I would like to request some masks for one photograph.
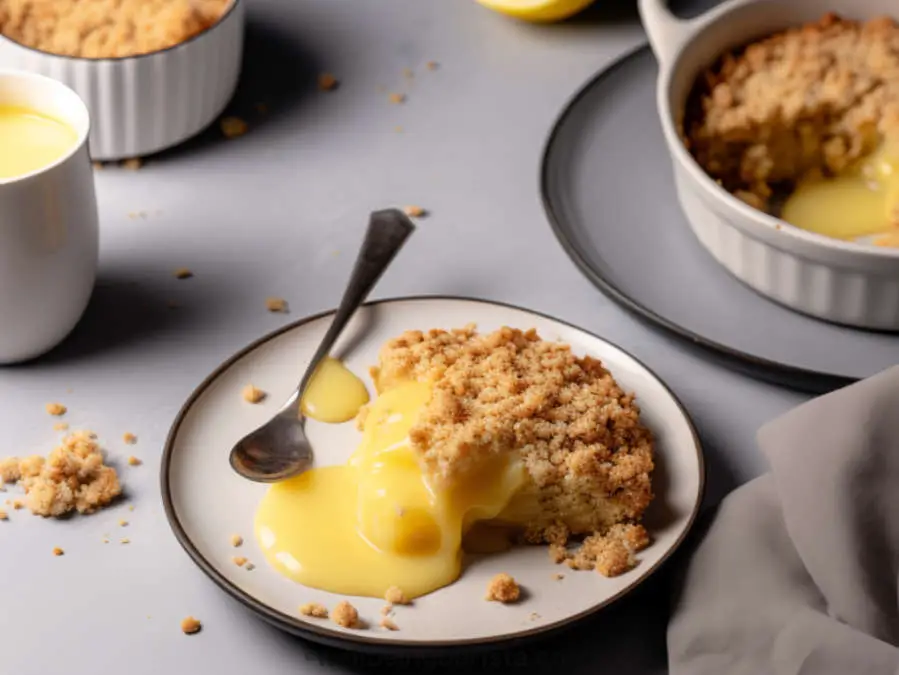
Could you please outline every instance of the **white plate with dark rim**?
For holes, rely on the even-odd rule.
[[[161,471],[163,501],[171,527],[189,556],[220,588],[275,626],[309,639],[346,648],[427,651],[455,647],[499,644],[553,631],[595,612],[631,591],[654,572],[684,540],[698,512],[704,487],[703,453],[690,418],[675,396],[649,369],[621,349],[592,334],[551,317],[507,305],[464,298],[422,297],[379,301],[365,306],[357,313],[334,352],[360,377],[377,361],[378,350],[385,341],[409,329],[452,328],[475,322],[481,332],[491,331],[505,325],[524,329],[535,327],[543,338],[569,343],[576,353],[601,358],[625,390],[635,392],[646,422],[657,438],[657,468],[653,478],[656,497],[644,520],[654,540],[634,570],[610,580],[592,572],[575,572],[551,563],[545,547],[525,547],[468,561],[460,580],[396,611],[397,632],[377,628],[384,599],[349,597],[369,626],[363,630],[345,630],[326,620],[305,618],[297,612],[302,603],[315,601],[330,607],[344,597],[298,585],[270,568],[253,536],[254,512],[267,487],[238,477],[229,466],[228,451],[245,433],[263,423],[291,393],[330,322],[332,312],[299,320],[253,343],[223,364],[196,389],[177,417],[166,442]],[[319,466],[344,462],[360,440],[354,424],[328,425],[309,421],[307,429]],[[483,601],[488,580],[499,571],[513,575],[526,591],[526,598],[512,606]],[[250,381],[270,394],[262,405],[243,402],[240,390]],[[236,566],[230,559],[239,553],[256,565],[251,571]],[[232,547],[229,538],[237,532],[246,540],[240,550]],[[566,573],[562,581],[552,578],[556,572]]]

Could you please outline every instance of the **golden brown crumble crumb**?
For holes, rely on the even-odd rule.
[[[6,511],[4,510],[0,510],[0,521],[4,521],[8,520],[8,515]]]
[[[243,543],[243,538],[237,534],[233,534],[230,539],[231,545],[234,547],[240,547]]]
[[[805,178],[836,175],[875,150],[883,141],[899,143],[899,23],[885,16],[862,22],[844,19],[830,12],[817,22],[779,32],[726,55],[699,77],[687,113],[684,132],[686,145],[703,169],[723,187],[754,207],[775,213],[782,198]]]
[[[181,621],[181,629],[184,633],[189,635],[194,634],[200,631],[202,627],[201,621],[191,616],[189,616]]]
[[[59,403],[48,403],[45,407],[47,413],[53,416],[63,416],[67,411],[67,407]]]
[[[391,93],[389,96],[389,101],[394,104],[403,104],[406,100],[406,95],[402,93]]]
[[[387,616],[392,613],[393,609],[393,604],[389,602],[381,607],[380,614],[383,616]]]
[[[592,569],[607,577],[617,576],[632,569],[637,563],[635,553],[645,549],[650,543],[648,534],[642,525],[624,523],[615,525],[602,534],[595,534],[587,537],[579,547],[568,556],[566,563],[570,568],[579,570]]]
[[[121,519],[118,521],[118,525],[121,527],[125,527],[129,525],[128,521],[124,520],[125,519]]]
[[[387,630],[394,631],[398,631],[400,627],[389,617],[385,616],[380,619],[379,624],[382,628]]]
[[[232,562],[239,567],[243,567],[248,561],[247,557],[239,556],[232,557]]]
[[[24,508],[24,503],[17,499],[12,502],[13,509],[16,510],[20,510]]]
[[[131,158],[123,161],[122,163],[122,167],[129,170],[135,171],[140,169],[143,165],[143,160],[140,158]]]
[[[559,581],[563,579],[564,579],[565,575],[561,573],[556,573],[552,575],[553,580]]]
[[[328,618],[328,611],[326,607],[318,603],[311,602],[302,605],[299,609],[301,615],[317,618]]]
[[[129,538],[123,538],[120,540],[120,544],[126,545],[131,543]]]
[[[331,621],[340,626],[346,628],[355,628],[359,626],[359,617],[358,612],[354,606],[345,600],[338,603],[330,613],[330,617]]]
[[[68,430],[69,426],[67,423],[62,422],[58,422],[53,425],[53,430],[58,431],[64,431]]]
[[[127,444],[132,445],[137,443],[137,437],[133,433],[127,432],[123,436],[123,441]]]
[[[335,76],[327,71],[318,75],[317,81],[319,90],[324,91],[332,91],[336,89],[339,83]]]
[[[505,573],[499,573],[490,580],[485,598],[488,601],[497,601],[505,604],[516,602],[520,597],[520,588],[514,578]]]
[[[265,399],[267,393],[251,384],[247,384],[242,391],[242,396],[245,401],[252,404],[258,403]]]
[[[575,356],[568,345],[541,340],[535,330],[523,331],[507,327],[481,336],[470,326],[455,330],[409,331],[390,341],[381,349],[378,367],[371,370],[378,392],[407,381],[428,382],[433,393],[409,433],[410,442],[432,479],[449,484],[483,465],[484,461],[515,451],[527,471],[526,483],[502,514],[504,519],[527,526],[524,539],[531,543],[551,543],[551,554],[560,561],[565,559],[565,544],[573,537],[603,532],[617,523],[638,521],[652,498],[653,438],[641,421],[634,395],[624,392],[597,358]],[[368,409],[361,410],[359,420],[364,419]]]
[[[392,605],[405,605],[410,604],[410,601],[401,588],[392,585],[385,593],[385,600]]]
[[[425,209],[419,206],[415,205],[408,205],[403,208],[405,214],[411,217],[424,217],[429,214]]]
[[[107,505],[122,493],[115,469],[104,464],[103,455],[95,439],[95,435],[89,432],[75,432],[64,437],[58,447],[54,449],[46,459],[37,455],[21,459],[11,459],[0,462],[0,473],[6,482],[17,482],[25,489],[29,509],[36,515],[58,517],[75,510],[81,513],[90,513]]]
[[[266,308],[269,312],[278,313],[288,313],[288,302],[282,298],[276,297],[268,297],[265,302]]]
[[[177,268],[173,274],[175,278],[181,280],[188,279],[193,277],[193,273],[190,269],[186,268]]]
[[[58,55],[86,58],[113,58],[134,56],[163,50],[188,40],[217,23],[227,10],[231,0],[90,0],[4,0],[0,5],[0,34],[31,48]]]
[[[140,466],[143,462],[138,458],[134,456],[129,456],[127,460],[128,464],[131,466]]]
[[[438,69],[439,68],[439,64],[435,61],[428,61],[426,64],[426,68],[429,70],[433,71]]]
[[[54,548],[53,548],[52,552],[54,556],[60,556],[64,555],[64,551],[62,548],[56,547]]]
[[[107,544],[111,542],[110,541],[108,537],[103,537],[101,541],[102,541],[103,544]]]
[[[243,136],[248,130],[248,124],[242,119],[235,116],[226,116],[220,120],[220,129],[222,133],[226,138],[231,139]]]

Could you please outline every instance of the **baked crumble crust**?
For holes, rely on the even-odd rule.
[[[371,369],[378,391],[412,379],[431,383],[433,395],[408,434],[427,471],[439,480],[451,481],[476,467],[481,460],[516,447],[529,475],[529,482],[506,511],[525,510],[513,519],[529,523],[524,538],[531,543],[565,544],[572,536],[600,534],[617,523],[637,521],[652,499],[653,439],[648,429],[642,425],[633,395],[624,392],[598,359],[575,356],[568,345],[542,340],[534,329],[526,332],[508,327],[480,336],[472,325],[454,330],[409,331],[385,344],[381,351],[379,367]]]
[[[684,131],[686,145],[703,169],[726,189],[755,207],[776,214],[780,199],[804,179],[836,175],[877,149],[883,142],[899,144],[899,23],[886,16],[863,22],[848,20],[830,12],[817,22],[777,33],[724,55],[715,65],[700,75],[687,112]]]

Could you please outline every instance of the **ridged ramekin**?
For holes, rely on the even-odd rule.
[[[217,23],[189,40],[164,50],[130,57],[93,59],[54,55],[27,47],[0,35],[0,68],[19,69],[48,76],[69,86],[84,100],[90,112],[92,123],[89,139],[90,154],[94,160],[114,160],[144,156],[176,145],[200,132],[218,117],[233,95],[241,69],[244,33],[245,0],[236,0]]]
[[[816,21],[828,10],[849,18],[863,19],[897,14],[893,0],[829,0],[824,7],[819,0],[731,0],[697,18],[682,21],[669,13],[661,0],[639,0],[640,13],[660,68],[657,92],[657,103],[664,135],[673,160],[676,188],[681,206],[698,240],[730,273],[760,293],[795,310],[830,321],[859,327],[899,331],[899,250],[837,240],[796,228],[777,218],[757,210],[727,192],[703,171],[683,144],[680,132],[687,99],[698,75],[726,51],[782,29]]]

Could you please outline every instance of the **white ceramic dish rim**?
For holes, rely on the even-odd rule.
[[[82,128],[78,129],[78,140],[68,152],[60,158],[49,164],[22,175],[15,176],[10,178],[0,178],[0,189],[7,186],[23,182],[52,170],[70,160],[82,147],[87,141],[91,128],[91,119],[89,111],[84,101],[77,92],[67,85],[59,81],[44,75],[17,69],[0,69],[0,79],[11,77],[27,80],[42,81],[45,85],[57,87],[66,92],[66,96],[71,97],[74,105],[79,108],[85,122]],[[65,124],[70,124],[64,120],[58,120]]]
[[[157,55],[177,50],[203,38],[217,29],[230,18],[238,4],[245,0],[231,0],[227,9],[214,24],[186,40],[162,49],[140,54],[118,57],[89,58],[58,54],[41,50],[24,44],[0,33],[0,41],[4,41],[45,58],[65,60],[91,64],[96,63],[134,61],[153,57]]]
[[[645,28],[649,34],[652,48],[661,65],[657,91],[657,102],[663,130],[670,152],[702,189],[706,198],[717,202],[719,206],[739,213],[743,218],[731,220],[732,225],[779,248],[783,247],[786,239],[814,249],[821,249],[842,256],[848,266],[854,263],[864,265],[867,258],[899,260],[899,249],[835,239],[798,228],[780,219],[755,209],[728,192],[714,181],[699,165],[683,144],[677,131],[669,95],[673,77],[681,63],[680,57],[692,41],[721,21],[726,19],[730,13],[757,0],[730,0],[692,19],[681,19],[673,15],[664,5],[664,0],[639,0],[639,6]],[[759,36],[746,36],[748,40]],[[758,227],[748,227],[751,222]]]
[[[167,520],[180,545],[197,566],[223,591],[268,622],[288,632],[326,644],[340,646],[349,643],[366,650],[385,652],[405,651],[423,654],[431,654],[448,649],[509,646],[537,636],[550,636],[609,606],[653,577],[683,544],[694,528],[705,495],[706,467],[701,440],[690,415],[680,400],[654,371],[621,347],[585,329],[547,314],[508,303],[456,295],[421,295],[379,299],[364,304],[369,307],[396,302],[424,302],[438,300],[453,300],[498,306],[532,314],[582,332],[621,351],[647,372],[667,394],[679,410],[691,433],[699,470],[698,490],[695,503],[682,532],[671,547],[638,579],[602,602],[552,625],[540,626],[513,635],[472,639],[422,642],[406,640],[381,641],[376,638],[353,634],[337,635],[332,631],[304,622],[274,609],[235,586],[210,563],[195,546],[181,523],[174,506],[169,471],[180,426],[198,399],[215,380],[235,363],[267,342],[309,323],[334,314],[336,310],[329,310],[294,321],[254,341],[230,357],[211,372],[190,395],[178,413],[167,436],[160,465],[160,479],[161,495]]]

